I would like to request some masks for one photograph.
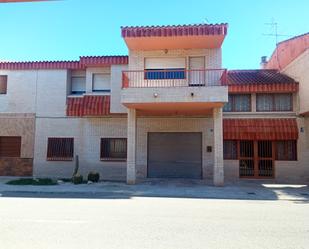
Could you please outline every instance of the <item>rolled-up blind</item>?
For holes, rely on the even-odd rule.
[[[110,90],[111,86],[110,85],[110,74],[93,74],[93,90],[96,91],[106,91]]]
[[[171,69],[175,68],[176,69],[180,69],[185,68],[186,63],[185,62],[185,58],[180,57],[174,58],[163,57],[161,58],[146,58],[145,61],[145,69],[164,69],[166,68]]]

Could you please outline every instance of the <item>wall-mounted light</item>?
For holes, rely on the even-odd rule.
[[[155,93],[152,95],[156,98],[159,96],[157,95],[159,94]]]
[[[168,49],[164,49],[164,53],[167,54],[168,53]]]
[[[194,95],[194,93],[192,91],[190,95],[191,95],[192,98]]]
[[[301,130],[299,131],[303,133],[304,131],[304,127],[302,127],[299,129]]]

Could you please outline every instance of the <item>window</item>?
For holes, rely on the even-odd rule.
[[[48,138],[47,155],[47,160],[62,161],[69,161],[73,160],[74,143],[74,139],[72,138]]]
[[[224,112],[246,112],[251,111],[251,95],[249,94],[233,94],[228,96],[228,103],[226,103],[223,109]]]
[[[71,79],[71,93],[74,94],[82,94],[86,92],[86,77],[84,76],[72,76]]]
[[[277,141],[276,144],[276,160],[284,160],[293,161],[297,160],[297,145],[296,141],[292,140],[287,140],[289,141]]]
[[[111,81],[110,74],[93,74],[93,80],[92,82],[93,92],[110,92],[110,88],[111,84],[110,79]]]
[[[185,69],[186,67],[185,58],[180,57],[178,58],[170,58],[164,57],[166,58],[146,58],[145,61],[145,79],[153,80],[156,79],[185,79],[186,77]]]
[[[292,94],[288,93],[282,93],[278,94],[257,94],[256,99],[256,105],[257,111],[263,112],[272,111],[292,111],[293,107],[292,102]]]
[[[223,147],[224,155],[224,159],[237,159],[237,141],[235,140],[224,140]]]
[[[5,136],[1,137],[0,138],[0,157],[20,157],[21,153],[21,137],[17,136],[11,136],[13,137],[6,136],[8,137]]]
[[[102,138],[101,141],[101,151],[100,156],[101,160],[121,160],[125,161],[127,157],[127,139],[125,138]]]
[[[0,94],[6,94],[7,92],[7,75],[0,75]]]

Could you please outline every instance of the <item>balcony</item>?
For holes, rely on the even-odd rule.
[[[228,101],[228,92],[226,84],[226,69],[220,69],[189,70],[183,69],[167,69],[165,70],[150,70],[128,71],[123,71],[122,76],[122,84],[121,103],[127,107],[146,111],[167,112],[171,114],[175,113],[179,114],[196,113],[201,113],[210,112],[212,108],[221,106]]]
[[[147,70],[127,71],[123,71],[122,76],[122,88],[136,88],[173,87],[182,87],[213,86],[220,86],[226,84],[226,69],[209,69],[197,70],[175,69],[168,69],[164,70]]]

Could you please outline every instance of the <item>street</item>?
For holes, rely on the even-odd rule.
[[[0,197],[0,249],[23,248],[39,249],[58,248],[132,248],[136,249],[159,248],[195,248],[238,248],[289,248],[293,249],[308,248],[309,242],[309,206],[307,201],[290,201],[278,200],[274,201],[252,200],[230,200],[208,199],[136,197],[88,199],[90,198],[37,198],[31,197]]]

